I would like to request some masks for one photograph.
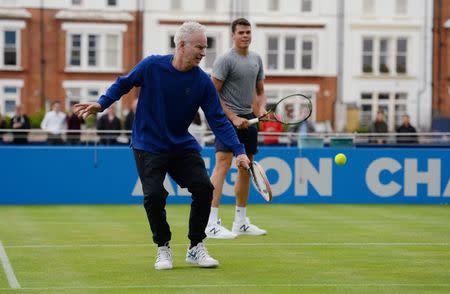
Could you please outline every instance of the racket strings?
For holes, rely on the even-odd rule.
[[[304,96],[299,94],[295,94],[287,97],[278,102],[276,109],[276,119],[281,122],[287,124],[296,124],[301,122],[307,119],[311,115],[312,111],[312,106],[311,102],[308,98]]]

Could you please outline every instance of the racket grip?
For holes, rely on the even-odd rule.
[[[251,125],[255,124],[259,122],[259,118],[254,118],[249,120],[248,121],[250,125]]]

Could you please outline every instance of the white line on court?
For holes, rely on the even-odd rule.
[[[90,286],[56,287],[31,287],[21,288],[21,290],[59,290],[82,289],[136,289],[177,288],[226,288],[230,287],[235,288],[241,287],[246,288],[283,287],[289,287],[293,288],[297,287],[323,287],[336,288],[343,287],[347,288],[350,287],[426,287],[450,287],[450,283],[383,283],[363,283],[359,284],[333,283],[290,283],[288,284],[196,284],[174,285],[129,285],[107,286]],[[0,291],[5,290],[11,290],[8,288],[0,288]]]
[[[16,289],[22,288],[21,287],[15,275],[7,255],[1,240],[0,241],[0,259],[2,263],[8,281],[11,288]]]
[[[234,247],[243,246],[283,246],[290,247],[288,246],[297,247],[330,247],[337,246],[344,247],[373,246],[371,247],[380,246],[396,246],[400,247],[419,246],[436,246],[445,247],[450,246],[450,243],[446,242],[305,242],[303,243],[231,243],[223,244],[225,243],[218,244],[212,243],[208,243],[208,246],[230,246]],[[10,245],[4,247],[6,248],[71,248],[94,247],[142,247],[153,246],[153,244],[149,242],[150,243],[134,243],[112,244],[70,244],[40,244],[18,245]],[[187,246],[187,244],[178,244],[171,244],[171,246]]]

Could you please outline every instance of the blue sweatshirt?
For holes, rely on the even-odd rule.
[[[244,145],[239,142],[234,129],[224,113],[220,104],[218,94],[211,80],[203,70],[197,67],[185,72],[178,71],[172,64],[173,55],[166,55],[162,56],[154,55],[144,59],[134,67],[128,75],[119,77],[98,100],[103,110],[107,108],[134,87],[141,87],[133,125],[132,144],[133,148],[150,152],[155,154],[168,153],[176,153],[188,150],[194,150],[201,151],[201,147],[188,131],[190,125],[200,106],[201,107],[212,130],[217,138],[224,143],[236,156],[245,153]]]

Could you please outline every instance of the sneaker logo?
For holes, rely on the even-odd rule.
[[[189,251],[188,254],[189,258],[194,259],[194,260],[197,259],[197,253],[195,252]]]
[[[213,227],[210,231],[213,235],[217,235],[220,231],[221,230],[215,227]]]
[[[244,224],[240,227],[241,232],[242,231],[245,232],[251,227]]]

